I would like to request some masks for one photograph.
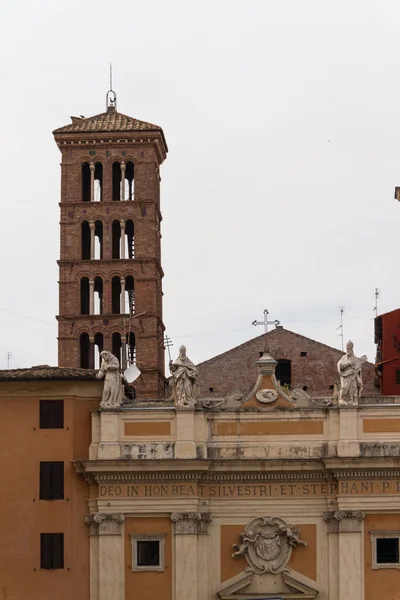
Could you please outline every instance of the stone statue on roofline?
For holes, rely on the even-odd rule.
[[[339,404],[344,405],[357,405],[362,393],[363,388],[362,377],[362,367],[363,363],[367,362],[367,357],[364,355],[359,359],[355,357],[353,349],[353,342],[349,341],[346,345],[346,353],[338,362],[337,366],[340,377],[340,381]]]
[[[123,396],[121,376],[119,368],[119,361],[110,351],[104,351],[100,353],[101,360],[101,365],[96,377],[98,379],[104,379],[104,385],[102,399],[100,406],[101,409],[115,409],[121,407],[123,400]]]
[[[195,384],[198,374],[198,370],[186,354],[186,347],[181,345],[178,358],[174,361],[170,360],[169,365],[170,371],[173,379],[174,387],[175,406],[182,408],[192,408],[196,405],[195,392]]]

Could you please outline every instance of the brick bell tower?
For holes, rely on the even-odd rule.
[[[106,112],[89,118],[71,117],[72,123],[53,131],[55,140],[62,154],[61,173],[61,198],[59,282],[58,349],[59,367],[98,368],[100,351],[108,350],[118,357],[122,368],[135,362],[142,374],[133,384],[137,398],[146,399],[164,398],[165,385],[162,298],[160,183],[159,167],[166,157],[168,148],[162,129],[158,126],[129,117],[116,111],[116,94],[110,90],[107,94]]]

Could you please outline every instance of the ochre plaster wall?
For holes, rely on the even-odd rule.
[[[372,569],[372,545],[369,532],[380,531],[380,532],[389,531],[400,531],[400,518],[398,514],[367,514],[364,523],[364,532],[365,586],[365,600],[397,600],[400,596],[400,570],[395,568],[391,569]]]
[[[317,578],[316,533],[316,525],[312,524],[298,524],[301,533],[300,537],[307,543],[307,546],[299,545],[292,553],[288,566],[297,571],[314,580]],[[233,544],[239,544],[239,536],[246,524],[242,525],[221,525],[220,533],[221,535],[221,582],[225,581],[236,575],[245,569],[249,565],[243,556],[236,559],[232,559],[233,548]]]
[[[45,384],[26,382],[27,392],[22,391],[14,397],[5,397],[0,389],[0,462],[1,484],[0,507],[0,589],[7,600],[23,600],[30,598],[45,600],[54,600],[56,589],[57,600],[87,600],[89,592],[89,535],[83,517],[88,512],[87,503],[89,488],[82,477],[77,475],[71,463],[75,456],[86,458],[90,442],[90,423],[89,410],[98,406],[99,399],[69,397],[65,392],[67,384],[57,382],[49,394]],[[64,461],[64,499],[49,501],[39,500],[39,485],[40,461]],[[40,533],[64,533],[64,569],[49,571],[40,569]],[[64,398],[64,429],[39,429],[39,399]],[[34,386],[37,395],[33,396],[31,391]]]
[[[141,600],[172,600],[172,534],[171,521],[169,517],[139,517],[135,516],[134,518],[127,518],[125,522],[125,596],[126,600],[133,600],[137,598]],[[133,572],[131,567],[132,563],[132,551],[130,534],[158,534],[165,533],[164,564],[164,572],[158,572],[150,571],[148,572]]]

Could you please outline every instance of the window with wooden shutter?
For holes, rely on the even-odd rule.
[[[63,400],[40,400],[40,428],[43,429],[64,428],[64,405]]]
[[[49,500],[64,499],[64,462],[40,462],[40,499],[45,500]]]
[[[64,568],[64,533],[42,533],[40,538],[41,548],[41,569],[60,569]]]

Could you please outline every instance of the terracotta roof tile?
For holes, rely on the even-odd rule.
[[[55,130],[52,134],[95,132],[116,132],[139,131],[153,131],[157,130],[162,132],[162,128],[156,125],[133,118],[115,111],[109,111],[87,118],[74,118],[72,123]]]
[[[96,370],[77,368],[69,368],[51,367],[47,365],[43,365],[35,367],[22,369],[4,370],[0,370],[0,381],[25,380],[61,380],[82,379],[95,380]]]

